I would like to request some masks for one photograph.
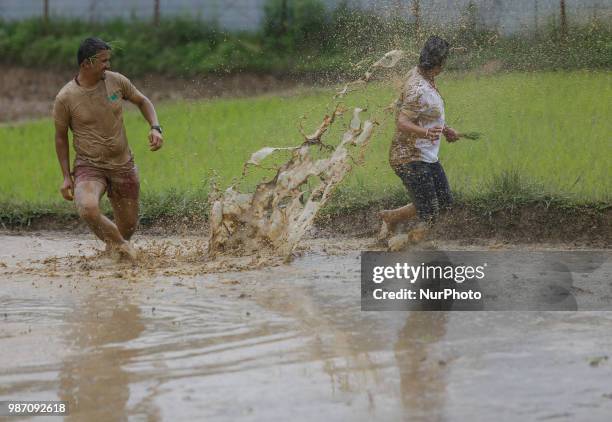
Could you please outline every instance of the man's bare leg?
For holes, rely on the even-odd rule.
[[[79,215],[88,225],[93,230],[94,234],[112,248],[116,248],[125,254],[131,259],[136,259],[136,253],[129,243],[123,237],[115,224],[101,213],[99,205],[100,200],[105,188],[102,183],[95,181],[84,181],[78,183],[75,188],[75,201]]]
[[[399,208],[390,210],[382,210],[379,214],[388,231],[393,232],[398,224],[409,220],[415,218],[417,214],[416,207],[411,203]]]
[[[138,199],[124,198],[112,198],[110,200],[113,210],[115,223],[120,233],[125,240],[129,241],[134,233],[138,225],[139,203]]]

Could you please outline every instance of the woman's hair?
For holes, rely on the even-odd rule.
[[[445,40],[437,36],[431,36],[426,42],[420,54],[419,61],[419,67],[425,70],[429,70],[437,66],[441,66],[447,58],[449,51],[449,43]]]

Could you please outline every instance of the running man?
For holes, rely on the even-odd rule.
[[[153,104],[123,75],[110,71],[111,47],[99,38],[86,38],[80,46],[77,54],[79,73],[60,90],[55,100],[53,111],[55,123],[55,143],[57,156],[63,176],[63,183],[60,189],[62,196],[69,201],[74,200],[79,214],[99,239],[105,242],[108,250],[115,250],[132,260],[136,259],[136,250],[128,243],[137,226],[139,207],[139,178],[133,155],[128,145],[122,112],[122,99],[137,105],[150,127],[148,138],[151,152],[159,150],[163,143],[162,132]],[[100,212],[100,199],[106,191],[113,209],[115,223]],[[68,129],[72,130],[74,147],[76,154],[72,174],[70,170],[70,158],[68,136]]]

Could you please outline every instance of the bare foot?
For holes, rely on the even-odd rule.
[[[428,226],[424,224],[419,224],[412,230],[408,233],[408,236],[411,242],[416,243],[422,242],[426,236],[429,230]]]
[[[383,221],[379,232],[377,236],[377,241],[381,241],[385,240],[389,236],[391,232],[389,231],[387,223],[384,221]]]
[[[383,221],[388,222],[388,221],[391,217],[393,210],[382,210],[378,212],[378,215]]]
[[[132,262],[136,262],[138,254],[136,250],[130,243],[126,241],[126,242],[118,246],[117,249],[119,252],[121,256],[125,257]]]
[[[108,258],[113,261],[118,261],[121,259],[120,252],[116,246],[109,242],[105,243],[105,247],[104,251],[99,254],[103,257]]]
[[[395,230],[397,226],[397,221],[392,221],[394,220],[393,216],[394,216],[393,210],[383,210],[378,212],[378,216],[383,222],[379,235],[378,234],[379,239],[384,239],[390,235],[392,235]],[[382,234],[385,237],[381,237]]]
[[[415,244],[419,243],[423,241],[427,235],[429,231],[429,226],[426,224],[419,224],[408,233],[403,233],[396,235],[394,235],[388,239],[388,251],[399,251],[403,249],[410,244]]]
[[[115,249],[111,243],[107,242],[106,241],[105,246],[104,255],[111,255]]]
[[[410,239],[408,234],[402,233],[403,234],[396,235],[392,237],[388,240],[388,250],[393,252],[394,251],[398,251],[402,250],[410,243]]]

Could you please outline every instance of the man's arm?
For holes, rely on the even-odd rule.
[[[70,173],[69,154],[68,127],[59,126],[56,122],[55,129],[55,145],[57,157],[59,162],[63,177],[63,182],[60,191],[65,200],[73,201],[74,184]]]
[[[136,105],[140,110],[144,118],[149,122],[150,126],[159,126],[157,115],[154,107],[152,103],[148,98],[138,91],[136,91],[133,96],[129,98],[129,101]],[[163,138],[161,133],[155,129],[151,129],[148,136],[149,140],[150,150],[155,151],[161,148],[163,143]]]

